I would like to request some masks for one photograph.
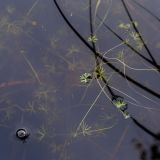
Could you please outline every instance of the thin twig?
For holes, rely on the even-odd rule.
[[[21,53],[23,56],[28,65],[32,71],[39,84],[41,85],[42,83],[40,80],[40,79],[36,71],[29,60],[28,59],[23,53]]]
[[[40,0],[36,0],[28,11],[26,15],[27,16],[29,16],[30,15],[32,11],[38,3],[39,1]]]

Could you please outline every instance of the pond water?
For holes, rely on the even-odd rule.
[[[14,0],[0,1],[0,69],[1,73],[0,82],[0,155],[1,159],[10,160],[32,160],[36,159],[41,160],[140,160],[160,160],[160,135],[159,117],[160,109],[160,87],[159,83],[160,77],[160,7],[160,0],[90,0],[86,1],[64,0],[30,0],[26,1]]]

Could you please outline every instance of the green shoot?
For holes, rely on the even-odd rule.
[[[122,29],[126,29],[127,30],[131,28],[131,24],[127,23],[126,24],[122,22],[120,23],[119,23],[118,27]]]
[[[92,35],[88,37],[88,41],[91,42],[96,43],[98,41],[98,37],[97,39],[96,35]]]
[[[94,73],[95,74],[95,78],[98,79],[99,79],[101,80],[105,78],[105,71],[103,67],[101,66],[97,66]]]
[[[130,117],[130,116],[128,112],[126,111],[127,107],[127,103],[122,99],[124,98],[119,97],[117,98],[112,101],[115,107],[121,112],[125,119],[131,118]]]
[[[91,73],[85,73],[81,75],[80,78],[81,83],[86,83],[84,84],[91,82],[89,81],[93,78],[92,77]]]

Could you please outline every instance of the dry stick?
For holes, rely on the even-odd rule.
[[[160,70],[160,65],[158,65],[156,61],[152,55],[148,47],[144,41],[138,29],[135,24],[134,22],[133,24],[134,21],[124,1],[125,0],[121,0],[122,3],[127,14],[129,18],[132,23],[132,25],[134,29],[138,34],[140,39],[141,39],[141,41],[143,44],[147,52],[152,60],[152,61],[159,70]]]
[[[142,89],[158,98],[160,98],[160,94],[145,86],[136,81],[130,77],[126,75],[124,75],[122,71],[121,71],[104,58],[103,56],[98,53],[94,51],[93,47],[91,47],[88,43],[72,25],[66,17],[59,6],[56,0],[53,0],[53,1],[59,12],[64,20],[68,25],[71,29],[78,37],[92,52],[93,53],[98,57],[111,68],[120,75],[124,78],[125,78],[131,82],[135,85]]]

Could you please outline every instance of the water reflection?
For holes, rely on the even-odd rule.
[[[149,147],[145,147],[149,145],[143,146],[145,145],[140,141],[135,139],[134,138],[133,142],[137,151],[139,152],[139,156],[141,160],[145,160],[149,159],[152,160],[156,160],[160,159],[159,143],[156,142],[151,144],[150,145]]]

